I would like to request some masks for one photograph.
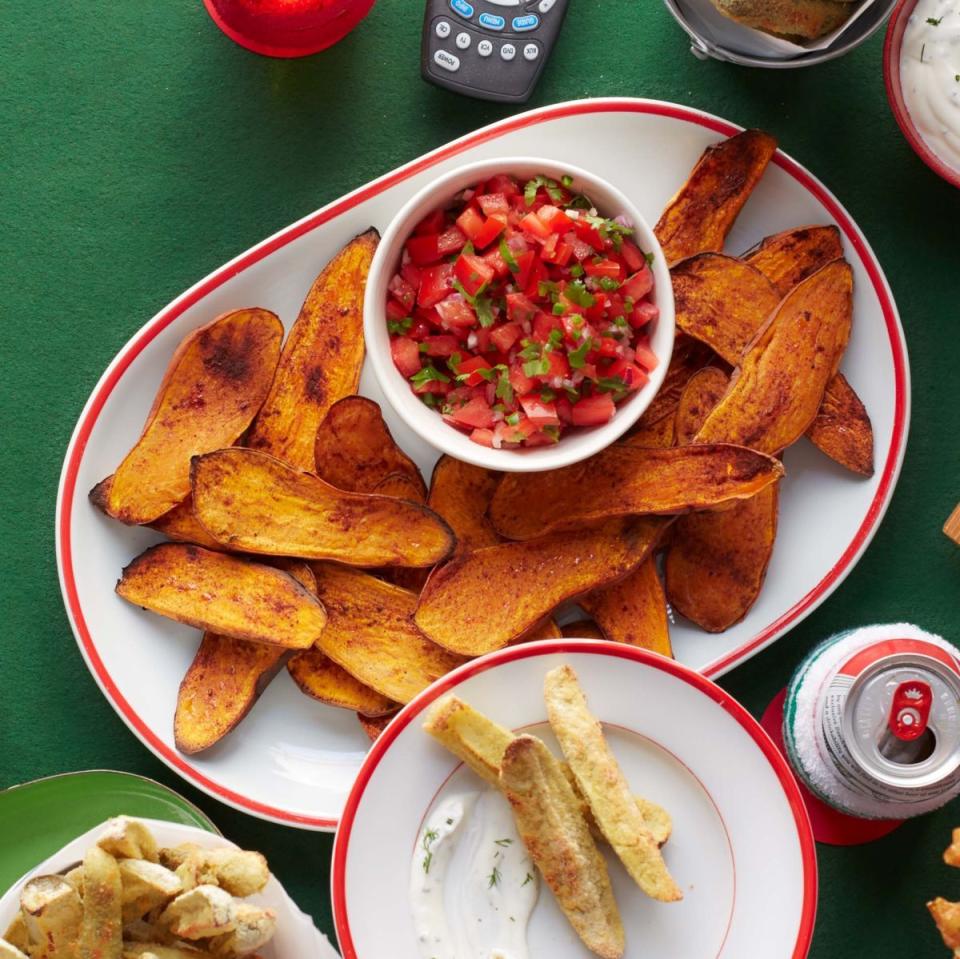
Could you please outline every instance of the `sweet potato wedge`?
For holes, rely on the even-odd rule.
[[[694,373],[716,361],[714,352],[702,343],[678,330],[675,340],[673,352],[663,384],[648,408],[640,418],[633,432],[647,429],[664,418],[675,414],[680,398],[687,383]]]
[[[553,639],[560,639],[563,635],[560,628],[552,618],[548,618],[538,624],[512,641],[511,644],[518,644]]]
[[[140,437],[113,475],[99,483],[89,494],[93,503],[107,514],[127,524],[149,524],[185,500],[190,490],[190,463],[192,456],[231,445],[245,432],[265,399],[276,369],[284,329],[276,315],[261,309],[244,309],[228,313],[188,335],[177,348],[162,381]]]
[[[743,255],[742,259],[765,275],[776,287],[781,297],[786,296],[793,287],[832,261],[844,257],[839,229],[833,225],[796,227],[768,237],[754,248]]]
[[[671,448],[675,443],[675,416],[674,412],[668,412],[657,421],[645,424],[635,429],[622,441],[622,445],[649,448]]]
[[[677,326],[686,334],[708,345],[724,360],[734,367],[739,363],[742,352],[773,313],[782,298],[777,289],[761,271],[735,258],[716,253],[703,253],[678,262],[671,270],[675,301]]]
[[[656,652],[673,659],[665,594],[654,556],[650,556],[635,570],[619,581],[592,593],[580,600],[581,607],[592,617],[605,638]]]
[[[295,683],[303,693],[325,704],[355,711],[371,717],[390,715],[398,708],[396,703],[365,685],[332,660],[319,648],[315,647],[293,655],[287,664],[288,672]]]
[[[379,495],[402,499],[412,502],[422,504],[426,502],[425,487],[417,483],[408,473],[394,472],[385,477],[370,491]]]
[[[683,446],[692,443],[708,415],[716,406],[727,390],[729,383],[729,377],[724,371],[716,367],[706,367],[691,378],[681,398],[675,418],[675,435],[677,446]]]
[[[348,396],[332,405],[316,433],[315,446],[316,473],[332,486],[352,492],[373,492],[380,483],[392,474],[404,474],[420,491],[415,501],[423,502],[426,497],[426,486],[417,466],[396,444],[383,418],[379,405],[372,400],[359,396]]]
[[[224,547],[212,537],[194,516],[192,496],[188,494],[187,498],[175,507],[151,523],[150,527],[165,535],[170,541],[188,543],[223,552]]]
[[[465,656],[477,656],[503,647],[541,621],[560,604],[620,578],[640,564],[655,545],[663,524],[654,518],[612,520],[574,533],[555,534],[524,542],[505,543],[467,553],[434,570],[422,591],[414,620],[428,638],[450,650]]]
[[[561,628],[561,633],[564,638],[581,638],[603,640],[607,638],[598,624],[593,619],[582,618],[565,624]]]
[[[406,703],[435,680],[463,663],[464,659],[435,644],[425,637],[411,620],[417,599],[416,594],[380,580],[363,572],[332,564],[316,563],[314,567],[318,584],[318,594],[328,611],[328,625],[317,641],[317,648],[366,685],[397,703]]]
[[[375,741],[394,717],[395,712],[377,717],[370,717],[358,712],[357,717],[363,731],[367,735],[371,742]]]
[[[468,464],[445,455],[437,461],[432,475],[427,503],[429,507],[441,516],[452,528],[457,538],[457,554],[499,544],[500,539],[487,518],[487,511],[500,478],[499,473]]]
[[[194,458],[192,472],[194,514],[215,539],[230,548],[256,554],[327,560],[358,566],[433,566],[452,552],[456,541],[446,522],[426,507],[390,497],[341,491],[309,473],[299,471],[266,454],[236,447]]]
[[[654,230],[669,265],[696,253],[722,250],[726,236],[743,206],[763,174],[776,149],[776,139],[759,130],[746,130],[706,149],[686,182],[667,206]]]
[[[327,619],[324,609],[314,596],[285,571],[186,544],[163,543],[148,549],[133,560],[123,571],[115,592],[129,602],[188,625],[240,639],[291,649],[309,649],[323,630]]]
[[[874,441],[871,421],[862,401],[843,375],[838,372],[827,386],[823,400],[816,416],[806,435],[818,448],[832,459],[852,472],[868,477],[874,474]]]
[[[800,283],[785,299],[745,353],[726,394],[704,423],[695,440],[699,443],[731,442],[767,453],[777,453],[794,443],[809,427],[818,413],[828,383],[836,372],[849,338],[852,312],[852,272],[848,264],[838,259]]]
[[[667,449],[654,449],[615,445],[583,462],[544,473],[508,473],[498,487],[490,506],[490,519],[499,535],[516,540],[527,540],[553,532],[572,529],[597,521],[623,515],[670,515],[718,506],[749,497],[784,475],[782,465],[776,459],[739,446],[701,445]]]
[[[364,356],[363,303],[367,275],[379,238],[378,231],[371,229],[355,238],[334,257],[315,281],[288,336],[272,386],[247,438],[247,446],[268,453],[300,469],[312,471],[315,465],[314,443],[318,428],[332,405],[340,399],[356,392]]]

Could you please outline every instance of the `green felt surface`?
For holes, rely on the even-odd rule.
[[[65,0],[57,5],[19,3],[5,5],[0,121],[3,178],[0,190],[0,274],[3,278],[0,473],[0,637],[0,786],[72,769],[103,767],[135,771],[174,786],[205,810],[230,839],[266,852],[279,878],[325,931],[331,931],[327,875],[331,838],[266,824],[221,806],[181,783],[124,728],[87,673],[67,625],[58,588],[53,542],[55,494],[62,456],[79,411],[106,363],[140,325],[184,288],[254,242],[366,180],[477,126],[511,114],[511,108],[476,103],[426,85],[418,79],[419,1],[380,0],[367,21],[346,41],[324,54],[300,61],[269,61],[238,48],[217,31],[198,1]],[[956,409],[957,235],[960,195],[916,160],[889,114],[882,83],[880,36],[841,60],[803,71],[764,72],[692,59],[684,36],[657,0],[572,0],[568,23],[531,105],[597,95],[639,95],[679,101],[775,132],[783,147],[821,176],[858,220],[888,273],[906,326],[915,384],[913,426],[905,468],[892,508],[873,545],[841,590],[799,628],[723,681],[757,715],[814,642],[842,626],[906,618],[958,641],[960,554],[939,531],[960,494]],[[954,805],[865,848],[819,848],[822,894],[813,957],[944,955],[922,904],[935,893],[960,899],[960,875],[942,865],[939,855],[960,812]],[[0,847],[8,825],[0,816]]]

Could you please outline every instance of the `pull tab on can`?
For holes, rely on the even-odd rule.
[[[893,695],[888,723],[889,730],[901,741],[913,741],[919,738],[927,729],[933,697],[931,687],[925,682],[918,680],[910,680],[899,685]]]

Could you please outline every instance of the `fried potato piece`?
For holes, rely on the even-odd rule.
[[[614,897],[605,861],[597,848],[581,811],[580,804],[559,763],[539,739],[524,735],[513,740],[505,750],[500,772],[500,784],[512,807],[518,831],[530,855],[572,926],[587,948],[603,959],[621,959],[625,948],[624,930]]]
[[[317,431],[315,441],[315,467],[317,475],[331,485],[350,492],[373,492],[382,481],[392,474],[403,474],[420,490],[416,501],[423,502],[426,497],[426,486],[416,465],[395,442],[384,420],[379,404],[363,396],[348,396],[332,405]]]
[[[73,959],[83,916],[83,905],[75,889],[60,876],[39,876],[27,882],[20,895],[20,905],[26,931],[31,945],[29,951],[32,957],[40,959]]]
[[[516,737],[512,732],[496,723],[455,696],[447,695],[436,701],[428,710],[423,729],[488,783],[500,789],[500,769],[505,751]],[[672,829],[671,817],[662,807],[641,797],[634,797],[649,831],[661,845],[667,841]],[[583,805],[583,811],[591,828],[595,825],[588,806],[579,794],[572,774],[563,763],[566,775]]]
[[[228,547],[256,554],[323,560],[330,559],[352,566],[433,566],[452,552],[456,539],[447,524],[427,507],[390,497],[341,491],[310,474],[296,470],[266,454],[238,448],[223,450],[194,459],[192,474],[195,515],[214,537]]]
[[[23,917],[22,912],[18,912],[5,931],[2,939],[12,946],[25,952],[29,952],[30,946],[29,934]]]
[[[291,649],[305,649],[311,647],[326,624],[326,615],[322,606],[312,594],[287,573],[271,567],[189,545],[164,543],[150,548],[132,561],[123,571],[115,591],[127,601],[188,625],[235,638]]]
[[[667,206],[654,229],[669,265],[697,253],[722,250],[726,236],[747,199],[759,181],[777,148],[776,139],[759,130],[746,130],[706,149],[686,182]]]
[[[849,339],[852,309],[852,270],[844,261],[834,261],[798,285],[785,299],[745,353],[726,394],[707,419],[696,438],[697,443],[727,442],[741,444],[766,453],[776,454],[797,440],[810,426],[817,414],[827,385],[835,373]]]
[[[956,868],[960,868],[960,826],[952,831],[952,837],[951,845],[943,852],[943,860],[945,864]]]
[[[378,231],[371,229],[355,238],[335,256],[315,281],[287,338],[272,385],[247,439],[247,446],[270,454],[299,469],[311,471],[315,468],[314,442],[318,429],[332,404],[357,391],[364,356],[363,303],[367,275],[379,238]]]
[[[411,618],[418,600],[415,594],[360,571],[332,564],[315,564],[318,583],[318,593],[328,611],[328,625],[317,641],[317,648],[366,685],[396,703],[406,703],[435,680],[463,663],[464,659],[433,643],[414,625]]]
[[[605,638],[656,652],[673,659],[666,605],[666,598],[654,557],[650,556],[635,570],[622,580],[592,593],[580,600],[580,605],[596,622]]]
[[[674,415],[681,396],[688,381],[696,372],[716,360],[714,352],[702,343],[678,330],[675,337],[674,346],[664,381],[650,405],[641,417],[633,431],[627,435],[625,442],[631,442],[635,433],[649,429],[655,424],[661,422],[665,417]],[[632,445],[644,445],[642,442]]]
[[[717,253],[702,253],[681,261],[671,269],[671,278],[674,291],[677,327],[687,334],[711,347],[722,359],[734,366],[738,364],[743,351],[778,306],[782,297],[771,281],[758,269],[738,259]]]
[[[710,412],[714,409],[727,390],[729,383],[728,374],[716,367],[706,367],[691,378],[680,400],[675,419],[675,431],[677,445],[682,446],[692,443]]]
[[[960,955],[960,903],[949,901],[941,897],[937,898],[927,903],[927,907],[942,937],[945,946],[954,950],[955,955]]]
[[[276,914],[273,910],[261,908],[251,904],[241,902],[236,904],[236,927],[233,932],[212,939],[209,946],[211,953],[215,956],[230,957],[247,956],[268,943],[273,937],[277,928]]]
[[[173,872],[157,863],[139,859],[123,859],[118,862],[122,888],[122,920],[125,925],[143,917],[149,912],[167,903],[182,891],[181,879]]]
[[[122,951],[122,887],[119,867],[116,859],[99,846],[94,846],[86,852],[83,862],[83,912],[79,940],[79,959],[120,959]]]
[[[236,908],[233,897],[223,889],[213,885],[199,885],[175,898],[160,915],[160,923],[168,927],[172,935],[188,940],[198,940],[231,932],[237,927]]]
[[[190,463],[192,456],[231,445],[244,433],[265,399],[277,365],[283,333],[278,316],[265,310],[249,309],[230,312],[188,335],[176,350],[156,396],[140,438],[113,475],[98,484],[89,495],[95,505],[109,515],[128,524],[151,523],[183,501],[190,492]]]
[[[744,261],[764,274],[776,287],[781,297],[786,296],[793,287],[832,261],[844,257],[839,229],[833,225],[797,227],[768,237],[741,257]]]
[[[427,502],[430,508],[440,515],[452,527],[457,539],[457,554],[463,553],[499,544],[500,539],[487,518],[487,510],[500,479],[497,472],[468,464],[445,455],[437,461],[432,475]]]
[[[719,506],[737,500],[748,499],[784,475],[782,465],[773,458],[737,445],[701,445],[667,449],[638,448],[616,445],[569,467],[538,473],[508,473],[497,488],[490,507],[490,519],[498,533],[513,540],[526,540],[621,515],[669,515]]]
[[[395,712],[385,715],[377,717],[370,717],[358,712],[357,717],[363,731],[367,735],[371,742],[375,741],[394,717]]]
[[[287,669],[294,682],[303,693],[319,701],[335,707],[353,710],[372,718],[391,714],[396,711],[397,704],[364,684],[332,660],[316,646],[295,655],[287,664]]]
[[[874,472],[874,442],[871,420],[862,401],[842,374],[837,373],[827,386],[820,408],[806,435],[821,451],[848,470],[866,477],[872,476]]]
[[[728,18],[749,27],[799,43],[820,38],[832,32],[848,20],[855,6],[848,0],[712,0],[715,7]]]
[[[194,516],[192,496],[188,495],[184,501],[148,525],[173,541],[188,543],[219,551],[225,550],[223,545],[213,538]]]
[[[216,886],[235,896],[243,898],[259,893],[267,884],[270,874],[265,857],[259,852],[222,847],[210,849],[202,847],[194,843],[184,843],[177,846],[160,849],[160,859],[164,866],[175,871],[183,884],[185,892],[200,886]]]
[[[122,959],[171,959],[208,959],[210,953],[196,949],[179,946],[174,947],[155,942],[125,942],[123,948]]]
[[[621,578],[645,560],[661,532],[661,523],[651,518],[613,520],[570,534],[554,534],[527,541],[492,546],[460,556],[433,571],[419,598],[414,621],[429,639],[460,655],[477,656],[501,648],[537,624],[562,603]],[[492,607],[498,611],[496,616],[489,615]]]
[[[118,816],[110,819],[97,841],[97,845],[104,851],[118,859],[123,858],[140,859],[152,862],[158,862],[158,848],[155,838],[146,825],[138,820],[125,816]]]
[[[604,640],[607,638],[600,627],[593,619],[582,618],[575,621],[564,624],[561,628],[562,636],[566,638],[582,638]]]
[[[28,959],[27,954],[13,944],[3,939],[0,939],[0,959]]]
[[[682,893],[668,871],[659,848],[648,830],[618,763],[603,734],[601,724],[589,711],[584,694],[571,667],[561,666],[550,671],[545,678],[544,695],[550,724],[582,794],[587,801],[599,828],[634,880],[646,894],[657,900],[667,902],[681,900]]]

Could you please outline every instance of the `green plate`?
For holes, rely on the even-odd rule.
[[[125,773],[99,770],[64,774],[31,782],[0,791],[0,894],[30,870],[77,837],[110,817],[121,814],[168,821],[193,826],[220,835],[219,830],[200,810],[181,796],[153,780]]]

